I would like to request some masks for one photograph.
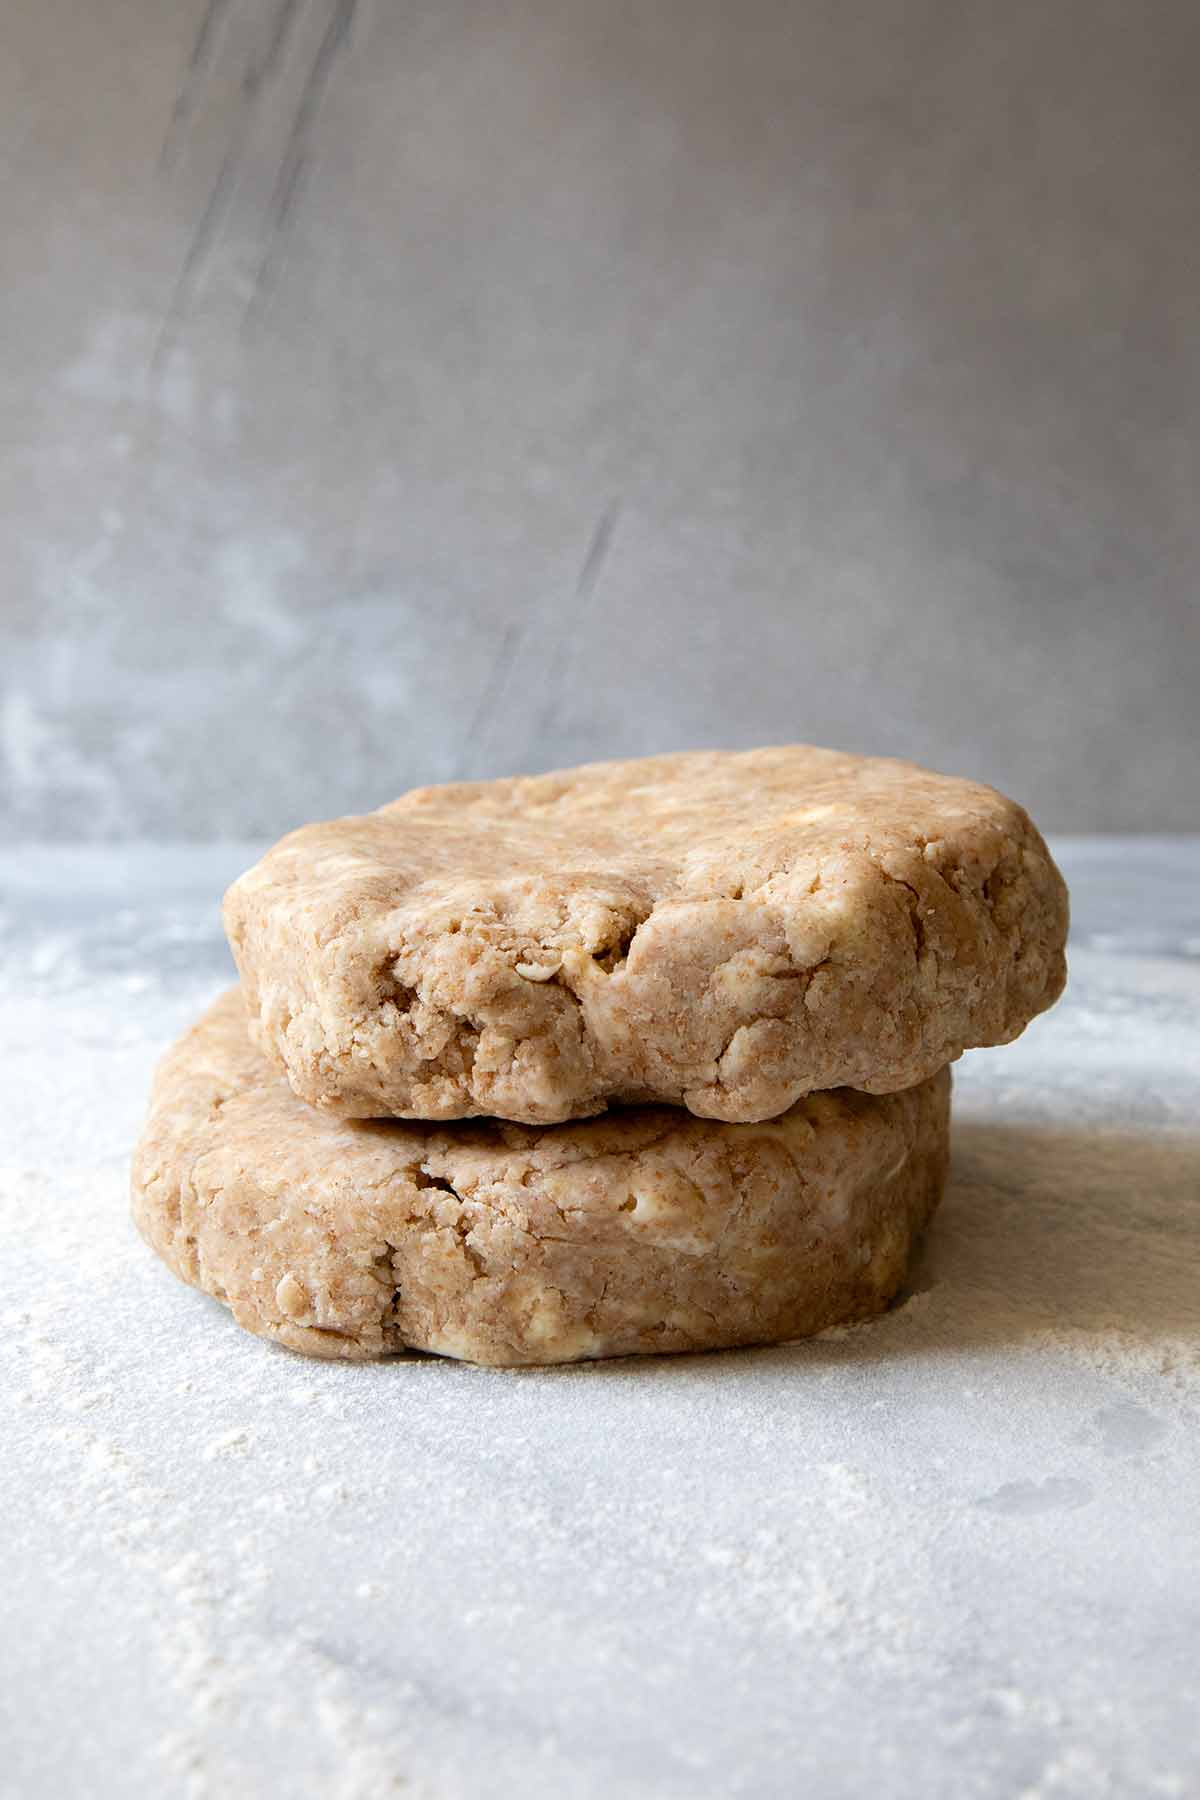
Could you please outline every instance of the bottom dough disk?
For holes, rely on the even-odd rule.
[[[447,1125],[342,1121],[306,1108],[250,1045],[239,991],[220,998],[161,1063],[133,1172],[133,1215],[144,1237],[177,1275],[227,1303],[240,1325],[299,1351],[324,1357],[369,1358],[413,1348],[494,1365],[538,1364],[634,1353],[691,1350],[787,1340],[878,1314],[899,1288],[913,1242],[939,1200],[948,1157],[949,1070],[905,1091],[876,1097],[845,1089],[811,1095],[770,1123],[736,1125],[653,1106],[541,1129],[480,1120]]]

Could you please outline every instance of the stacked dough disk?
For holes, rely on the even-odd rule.
[[[363,1358],[413,1347],[500,1365],[778,1341],[871,1316],[897,1292],[912,1244],[939,1200],[948,1156],[949,1065],[966,1047],[1009,1041],[1062,991],[1067,910],[1064,884],[1026,813],[992,789],[899,763],[792,746],[746,753],[697,753],[591,766],[542,777],[418,790],[373,814],[310,826],[287,837],[229,890],[224,913],[241,980],[164,1059],[134,1167],[134,1213],[142,1233],[178,1275],[224,1300],[246,1328],[315,1355]]]

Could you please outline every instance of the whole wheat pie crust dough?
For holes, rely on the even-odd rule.
[[[791,1339],[878,1313],[902,1282],[911,1245],[939,1200],[947,1164],[949,1071],[903,1093],[877,1098],[846,1090],[812,1096],[770,1124],[735,1125],[699,1120],[671,1108],[646,1108],[539,1131],[496,1121],[443,1125],[343,1121],[307,1108],[249,1043],[241,995],[224,995],[164,1059],[132,1173],[134,1215],[141,1232],[177,1275],[227,1303],[240,1325],[295,1349],[324,1357],[365,1358],[412,1347],[497,1365],[544,1363],[641,1352],[678,1351]]]
[[[798,746],[739,753],[703,752],[587,766],[551,775],[419,789],[372,814],[311,825],[286,837],[228,891],[224,914],[258,1042],[308,1103],[344,1116],[443,1119],[485,1114],[533,1124],[596,1115],[612,1101],[669,1101],[707,1118],[748,1122],[780,1115],[805,1093],[842,1086],[883,1094],[921,1082],[968,1047],[1009,1041],[1058,996],[1065,980],[1066,888],[1028,814],[993,789],[902,763]]]

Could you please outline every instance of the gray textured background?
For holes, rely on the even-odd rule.
[[[683,745],[808,738],[919,756],[1009,787],[1055,829],[1198,826],[1200,349],[1200,10],[1193,1],[1009,0],[612,4],[605,0],[373,0],[0,0],[0,488],[3,828],[40,836],[257,834],[385,799],[412,782]]]

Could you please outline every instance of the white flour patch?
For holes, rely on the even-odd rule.
[[[1194,1497],[1200,1489],[1200,1164],[1195,1137],[1200,969],[1087,955],[1078,970],[1083,1012],[1070,1000],[1016,1044],[959,1065],[954,1181],[901,1305],[877,1324],[770,1351],[500,1374],[420,1358],[367,1368],[307,1363],[246,1337],[222,1308],[173,1282],[127,1223],[127,1162],[154,1057],[211,995],[211,877],[156,901],[143,860],[136,895],[99,905],[82,884],[24,911],[0,946],[0,1035],[9,1099],[0,1164],[5,1279],[0,1308],[4,1633],[0,1680],[23,1708],[6,1775],[15,1792],[74,1791],[81,1744],[99,1796],[257,1794],[472,1800],[482,1791],[563,1800],[724,1795],[852,1800],[872,1789],[905,1799],[1187,1795],[1200,1785],[1200,1741],[1185,1684],[1197,1592]]]

